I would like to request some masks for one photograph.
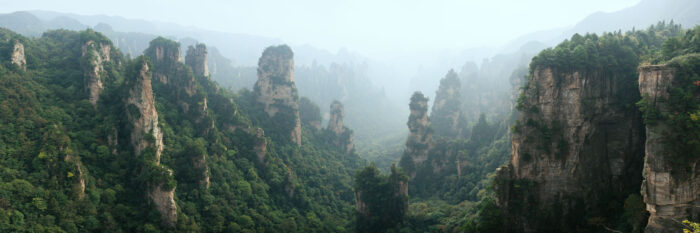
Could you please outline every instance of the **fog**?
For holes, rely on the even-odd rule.
[[[198,42],[205,43],[209,49],[209,63],[213,79],[233,91],[252,87],[256,80],[257,60],[265,47],[278,44],[289,44],[295,53],[296,84],[301,96],[309,97],[327,116],[329,103],[335,99],[345,103],[347,123],[356,133],[359,153],[375,147],[393,147],[393,153],[400,152],[405,138],[409,96],[419,90],[432,100],[442,77],[452,68],[457,72],[462,83],[463,110],[471,117],[468,121],[473,122],[483,113],[492,121],[501,121],[510,110],[513,97],[532,57],[543,49],[553,46],[576,33],[596,33],[645,28],[660,21],[671,21],[689,26],[700,23],[697,14],[700,4],[698,0],[588,0],[584,1],[540,0],[525,1],[507,0],[474,1],[466,0],[421,1],[415,0],[393,1],[360,0],[346,1],[311,0],[293,1],[215,1],[211,0],[189,1],[145,1],[127,0],[105,3],[86,0],[64,1],[42,0],[2,1],[0,12],[0,25],[29,36],[39,37],[43,31],[61,28],[76,30],[92,28],[110,38],[121,51],[133,57],[140,55],[154,37],[161,36],[180,42],[183,48]]]
[[[308,44],[334,52],[344,47],[373,58],[393,58],[405,51],[418,51],[480,47],[499,47],[522,35],[537,31],[571,26],[588,15],[599,11],[610,12],[634,5],[640,0],[595,0],[577,1],[545,0],[524,1],[514,0],[491,0],[487,1],[457,0],[425,1],[420,0],[386,1],[365,0],[331,1],[323,0],[281,1],[219,1],[213,0],[191,1],[182,0],[166,1],[152,1],[132,0],[104,3],[88,0],[59,1],[47,0],[26,0],[22,1],[3,1],[2,13],[31,10],[44,10],[89,15],[101,14],[136,19],[173,23],[197,28],[270,37],[295,45]]]

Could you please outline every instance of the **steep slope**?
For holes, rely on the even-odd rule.
[[[552,49],[545,50],[533,59],[527,83],[518,101],[519,117],[513,128],[512,153],[509,164],[498,172],[495,182],[495,188],[498,204],[509,221],[506,230],[515,232],[568,231],[575,229],[586,232],[594,232],[606,228],[611,229],[640,230],[637,214],[622,214],[633,202],[640,188],[644,153],[643,142],[645,138],[641,116],[633,106],[640,98],[637,89],[637,67],[642,56],[649,56],[659,50],[665,37],[654,37],[661,31],[670,36],[678,35],[681,31],[677,25],[661,25],[648,31],[582,36],[576,35]]]
[[[700,71],[700,26],[686,33],[684,37],[671,39],[664,44],[663,57],[671,60],[659,65],[648,65],[639,67],[639,89],[643,97],[638,105],[644,113],[646,132],[644,174],[645,179],[642,185],[642,194],[650,215],[646,231],[650,233],[663,232],[680,232],[684,227],[680,222],[688,219],[694,221],[700,220],[700,177],[698,170],[698,164],[700,149],[698,139],[700,135]]]

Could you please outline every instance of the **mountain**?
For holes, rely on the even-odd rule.
[[[207,48],[203,43],[188,47],[186,56],[182,56],[181,43],[161,37],[154,38],[142,55],[135,58],[125,57],[105,35],[90,29],[81,31],[58,30],[48,31],[38,38],[28,38],[6,29],[0,30],[0,163],[0,231],[111,232],[297,232],[346,232],[352,229],[354,194],[351,177],[365,163],[352,149],[352,141],[327,139],[333,130],[319,130],[308,124],[299,124],[298,98],[293,77],[293,51],[287,46],[268,47],[260,58],[260,74],[256,90],[233,93],[219,86],[206,72]],[[330,128],[341,129],[340,139],[351,130],[342,124],[342,113]],[[274,101],[282,101],[285,105],[275,105]]]

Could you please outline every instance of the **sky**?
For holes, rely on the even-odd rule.
[[[618,10],[637,4],[640,0],[431,0],[301,0],[294,1],[278,0],[199,0],[195,1],[175,0],[130,0],[108,1],[82,0],[0,0],[0,12],[5,13],[24,10],[46,10],[89,15],[98,14],[176,23],[181,25],[226,32],[241,33],[277,38],[292,44],[308,44],[333,51],[343,48],[369,52],[394,51],[405,49],[422,50],[485,47],[499,47],[518,37],[531,32],[572,26],[586,16],[598,11],[609,12]]]

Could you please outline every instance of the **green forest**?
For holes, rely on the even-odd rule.
[[[658,226],[699,231],[700,209],[685,204],[683,219],[657,220],[651,201],[658,180],[666,180],[690,193],[676,199],[696,196],[700,148],[700,25],[690,29],[664,20],[641,30],[578,34],[530,56],[482,62],[508,74],[510,89],[503,93],[488,92],[488,82],[477,77],[489,72],[467,67],[461,71],[445,70],[434,94],[416,91],[399,112],[390,106],[383,89],[374,89],[366,75],[366,65],[338,64],[294,67],[296,53],[287,45],[269,45],[260,53],[257,68],[221,66],[223,74],[242,73],[249,79],[233,79],[221,84],[208,70],[207,58],[221,56],[215,48],[198,42],[188,46],[167,36],[157,36],[140,55],[120,51],[119,43],[94,30],[48,30],[34,38],[0,26],[0,232],[66,233],[89,232],[336,232],[380,233],[465,232],[649,232]],[[559,199],[544,204],[537,198],[552,190],[548,180],[527,176],[541,170],[554,170],[589,159],[577,143],[589,145],[601,140],[579,131],[586,122],[603,121],[590,127],[592,132],[607,131],[617,113],[601,111],[610,105],[640,119],[625,136],[640,140],[639,163],[627,166],[614,145],[601,145],[600,161],[615,160],[604,170],[618,177],[632,174],[641,181],[631,191],[603,193],[587,198],[602,201],[589,205],[564,192],[552,194]],[[569,82],[578,79],[607,88],[611,96],[584,98],[591,90],[581,90],[579,98],[568,98],[581,88]],[[546,105],[557,101],[542,96],[579,101],[560,104],[584,120],[572,122],[549,116],[561,114]],[[557,181],[565,185],[589,178],[605,185],[612,180],[581,168],[585,174],[580,180]],[[255,85],[233,90],[230,85],[252,84],[255,75]],[[657,78],[652,88],[642,78]],[[530,143],[537,153],[522,149]],[[391,118],[398,113],[408,113],[398,120]],[[407,131],[394,129],[397,124]]]

